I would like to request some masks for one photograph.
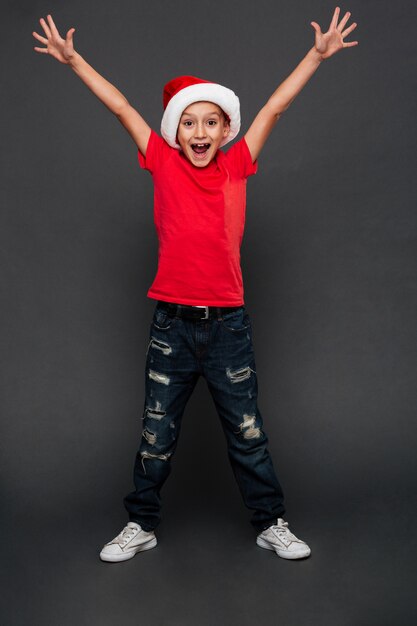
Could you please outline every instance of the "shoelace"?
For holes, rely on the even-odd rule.
[[[288,528],[288,522],[283,521],[280,526],[278,525],[272,525],[272,529],[278,533],[278,537],[288,539],[286,540],[295,541],[300,541]]]
[[[113,543],[117,543],[123,546],[124,545],[137,533],[137,529],[135,528],[126,526],[121,532],[112,542]]]

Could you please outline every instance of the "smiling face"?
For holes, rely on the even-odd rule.
[[[177,140],[185,156],[190,160],[192,164],[198,167],[206,167],[214,157],[223,139],[229,134],[230,130],[229,124],[226,120],[222,109],[217,105],[211,102],[197,102],[186,107],[181,116],[177,133]]]

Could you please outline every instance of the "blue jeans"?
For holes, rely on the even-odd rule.
[[[145,400],[141,441],[135,460],[134,475],[135,490],[123,499],[131,521],[139,523],[145,531],[154,530],[159,523],[161,503],[160,491],[170,473],[172,460],[178,440],[184,409],[200,375],[205,378],[216,407],[226,439],[229,460],[245,504],[253,513],[251,524],[259,532],[274,523],[285,513],[283,492],[276,476],[267,446],[268,439],[263,427],[262,417],[257,405],[257,380],[253,346],[251,322],[245,306],[226,313],[214,308],[214,317],[198,320],[181,317],[181,305],[174,306],[173,311],[167,312],[158,301],[151,325],[145,372]]]

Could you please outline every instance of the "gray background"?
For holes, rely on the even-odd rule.
[[[62,35],[75,26],[75,47],[85,59],[119,89],[158,132],[162,113],[161,88],[173,75],[193,74],[227,85],[240,96],[244,134],[257,111],[314,44],[313,19],[326,31],[337,3],[325,1],[123,1],[74,0],[70,2],[3,2],[1,49],[2,68],[1,303],[2,430],[1,434],[2,506],[2,624],[24,625],[145,624],[149,626],[258,624],[360,626],[416,624],[417,612],[412,596],[416,583],[415,478],[416,272],[416,4],[410,1],[357,1],[341,7],[359,27],[346,38],[360,43],[325,61],[276,126],[259,159],[259,172],[248,181],[247,220],[242,255],[246,305],[253,321],[261,409],[274,463],[286,494],[287,517],[292,529],[313,547],[310,560],[289,563],[259,548],[227,460],[224,438],[211,399],[202,378],[188,405],[171,476],[163,490],[163,521],[157,531],[159,547],[120,565],[100,563],[97,552],[126,524],[122,498],[132,487],[132,468],[141,430],[145,354],[154,302],[145,296],[157,268],[157,241],[152,219],[152,177],[138,167],[136,145],[119,123],[67,66],[33,51],[33,30],[43,34],[38,20],[50,11]]]

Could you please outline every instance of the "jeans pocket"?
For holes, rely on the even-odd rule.
[[[244,307],[243,307],[231,313],[224,315],[221,322],[223,327],[230,332],[234,333],[247,330],[251,328],[251,321],[249,315]]]
[[[174,323],[176,318],[169,315],[166,310],[159,308],[158,305],[155,309],[152,321],[152,326],[160,330],[168,330]]]

